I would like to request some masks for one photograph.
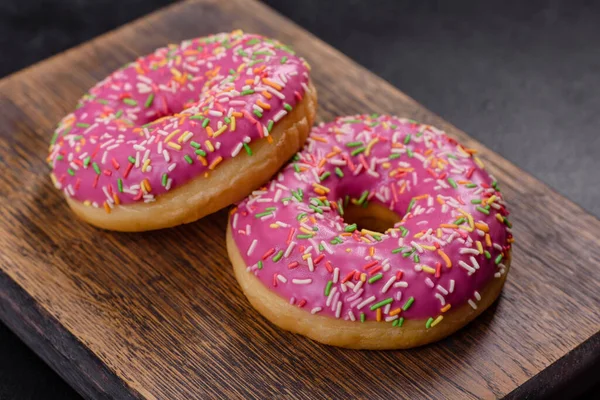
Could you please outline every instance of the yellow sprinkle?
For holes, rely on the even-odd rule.
[[[236,119],[233,115],[231,118],[230,131],[235,131],[236,127]]]
[[[436,270],[434,268],[424,265],[421,266],[423,272],[425,272],[431,274],[435,274],[436,272]]]
[[[384,169],[389,169],[391,166],[392,165],[388,162],[385,162],[381,164]]]
[[[478,250],[479,254],[483,254],[483,247],[481,242],[480,241],[476,241],[476,246]]]
[[[330,189],[321,185],[317,183],[313,183],[313,187],[317,189],[319,189],[325,193],[329,193],[330,191]]]
[[[441,310],[441,312],[445,312],[449,310],[451,308],[451,304],[446,304]]]
[[[306,260],[312,256],[309,254],[304,254],[302,257],[303,260]]]
[[[363,237],[365,236],[361,237],[361,241],[362,239],[365,243],[369,244],[372,242],[366,238],[367,237]]]
[[[275,229],[279,228],[279,225],[274,223],[269,225],[271,229],[272,228]]]
[[[353,251],[349,248],[347,248],[344,250],[348,253],[351,253]]]
[[[214,152],[215,149],[214,148],[212,144],[209,140],[206,140],[205,143],[206,148],[210,151],[208,152]]]
[[[224,159],[222,158],[224,157],[220,156],[217,158],[210,164],[209,169],[212,170]]]
[[[379,140],[380,139],[376,138],[372,140],[371,141],[367,146],[365,151],[365,155],[368,156],[370,155],[370,152],[372,148]]]
[[[168,142],[167,145],[169,147],[176,150],[181,150],[181,146],[179,144],[172,142]]]
[[[173,137],[178,134],[180,130],[178,129],[176,129],[167,136],[165,138],[163,142],[166,143],[170,141]]]
[[[367,277],[366,273],[361,273],[360,278],[361,281],[364,282],[365,282]]]
[[[214,137],[217,137],[226,131],[228,127],[227,125],[223,125],[221,128],[214,132]]]
[[[305,223],[309,220],[308,217],[305,217],[301,220],[300,221],[301,225],[303,223]]]
[[[473,158],[476,164],[482,169],[486,168],[485,167],[483,163],[478,157],[474,156]]]
[[[83,202],[84,206],[91,206],[91,204],[92,204],[90,200],[86,200]]]
[[[149,165],[151,160],[148,157],[144,163],[142,167],[142,172],[146,172],[146,170]]]
[[[437,235],[436,233],[437,238],[441,238],[442,236],[442,232],[441,228],[437,228]]]
[[[497,213],[496,214],[496,219],[501,223],[505,222],[504,221],[503,216],[501,214]]]
[[[299,230],[307,234],[313,235],[314,233],[315,232],[311,231],[308,229],[304,227],[300,227]]]
[[[442,315],[438,316],[431,324],[430,327],[433,327],[443,320],[443,316]]]
[[[496,195],[493,195],[486,199],[483,199],[482,204],[483,205],[490,204],[494,202],[497,197]]]
[[[458,227],[460,228],[458,229],[463,230],[469,232],[473,232],[474,229],[473,228],[462,225]]]
[[[186,131],[182,133],[179,137],[177,141],[177,142],[181,144],[186,136],[191,133],[188,131]]]
[[[171,68],[170,72],[178,78],[180,78],[182,74],[181,73],[181,72],[174,68]]]
[[[436,250],[436,247],[431,245],[425,245],[421,244],[421,246],[422,248],[427,250],[432,251]]]
[[[426,233],[424,232],[420,232],[416,234],[415,233],[414,238],[418,238],[417,239],[421,237]]]
[[[381,233],[376,232],[369,230],[363,228],[362,230],[361,228],[361,234],[364,235],[372,235],[370,236],[377,235],[381,235]]]

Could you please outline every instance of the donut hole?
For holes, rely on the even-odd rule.
[[[344,210],[344,222],[350,225],[356,224],[358,230],[365,229],[375,232],[384,233],[389,229],[394,227],[395,224],[401,221],[401,217],[393,211],[377,203],[370,203],[365,207],[349,203]]]

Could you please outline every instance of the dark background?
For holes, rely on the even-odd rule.
[[[600,75],[600,1],[505,0],[439,1],[415,0],[358,1],[294,0],[265,0],[266,3],[377,74],[506,158],[543,181],[593,214],[600,216]],[[0,0],[0,78],[168,4],[168,0]],[[78,395],[0,322],[0,399],[77,399]],[[582,396],[587,398],[599,393],[600,389],[597,385]],[[582,384],[578,383],[568,394],[581,393]],[[583,386],[593,384],[587,379]]]

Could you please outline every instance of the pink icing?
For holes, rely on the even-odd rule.
[[[61,121],[53,137],[49,158],[53,171],[54,184],[68,196],[96,207],[112,208],[115,203],[127,204],[137,201],[153,201],[155,196],[184,184],[194,177],[208,173],[222,161],[251,150],[243,145],[267,136],[274,125],[297,104],[308,88],[308,65],[279,42],[254,35],[236,32],[185,41],[179,45],[161,48],[115,72],[90,90],[81,100],[76,110]]]
[[[290,302],[313,313],[351,320],[378,319],[402,326],[403,318],[427,318],[427,328],[442,321],[444,312],[466,303],[476,308],[485,285],[507,272],[504,262],[513,241],[504,201],[494,179],[483,170],[483,165],[473,150],[465,149],[436,128],[404,119],[377,115],[338,118],[335,122],[314,128],[304,149],[272,182],[239,204],[230,219],[234,239],[249,269],[264,285]],[[345,203],[346,196],[358,203],[375,202],[390,208],[404,218],[385,234],[366,231],[347,233],[351,228],[340,215],[338,204]],[[450,268],[439,249],[451,262]]]

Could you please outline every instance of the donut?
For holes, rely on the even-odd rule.
[[[510,264],[513,238],[505,203],[496,180],[486,172],[476,150],[464,147],[435,127],[406,119],[374,114],[339,118],[313,129],[305,146],[273,180],[237,205],[230,214],[227,235],[227,247],[237,280],[252,306],[275,325],[326,344],[357,349],[394,349],[420,346],[440,339],[461,328],[493,303],[502,289]]]
[[[310,80],[308,64],[285,45],[261,36],[235,31],[185,41],[159,49],[119,69],[93,87],[79,102],[75,110],[62,119],[52,137],[48,160],[54,185],[63,191],[69,205],[80,218],[98,227],[121,231],[140,231],[163,228],[191,222],[240,200],[269,180],[303,145],[313,123],[317,103],[315,90]]]

